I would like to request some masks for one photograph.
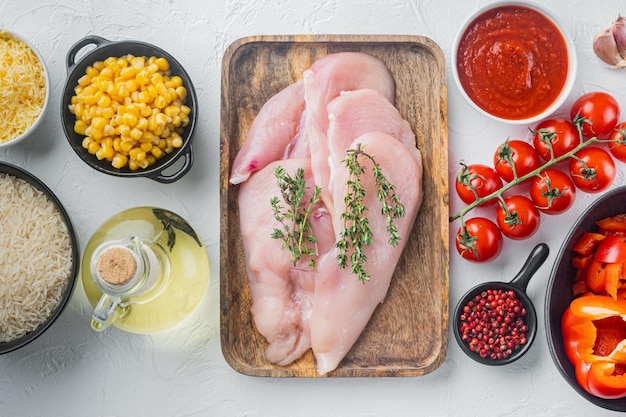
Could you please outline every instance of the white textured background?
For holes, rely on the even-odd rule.
[[[528,288],[541,320],[537,340],[527,356],[512,365],[497,368],[481,366],[462,354],[451,334],[446,361],[433,373],[415,378],[351,379],[276,379],[247,377],[234,372],[222,357],[219,336],[219,232],[218,209],[220,73],[222,56],[229,43],[248,35],[307,33],[378,34],[411,34],[428,36],[440,45],[446,57],[449,89],[449,160],[452,180],[460,159],[490,164],[493,151],[506,137],[528,139],[528,127],[497,124],[479,115],[463,101],[449,73],[453,37],[464,20],[486,1],[352,0],[300,1],[274,0],[166,0],[150,1],[0,0],[0,26],[16,32],[32,41],[48,63],[52,86],[52,108],[37,139],[0,152],[0,160],[22,166],[43,180],[59,196],[75,225],[82,249],[98,224],[123,209],[141,205],[161,206],[181,214],[200,232],[207,246],[211,262],[212,280],[205,298],[192,317],[173,330],[150,336],[128,334],[113,328],[99,335],[89,329],[90,307],[79,285],[67,309],[47,333],[21,350],[0,356],[0,416],[260,416],[579,416],[618,415],[596,407],[579,397],[564,381],[553,364],[547,348],[543,323],[544,295],[550,269],[569,226],[594,197],[581,195],[569,213],[545,220],[540,231],[529,241],[508,245],[495,263],[477,266],[460,260],[453,248],[451,254],[450,277],[450,305],[452,309],[465,290],[485,280],[510,279],[517,272],[531,247],[544,240],[553,251]],[[173,54],[189,71],[199,95],[200,118],[194,141],[195,164],[191,171],[175,184],[163,185],[146,179],[126,180],[97,173],[77,158],[63,135],[60,120],[60,98],[66,74],[65,56],[69,48],[82,37],[94,34],[113,40],[131,39],[151,42]],[[595,59],[590,47],[594,34],[626,10],[626,3],[616,0],[598,2],[562,0],[546,2],[575,40],[580,70],[574,93],[563,109],[582,93],[598,89],[613,92],[626,113],[626,72],[611,71]],[[625,184],[626,165],[622,164],[616,184]],[[453,196],[450,210],[459,209],[459,201]]]

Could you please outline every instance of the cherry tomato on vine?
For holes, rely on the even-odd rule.
[[[546,169],[537,176],[532,179],[529,192],[532,200],[536,207],[544,213],[553,215],[562,213],[569,209],[574,202],[576,189],[574,184],[568,175],[561,171],[556,169]]]
[[[619,105],[612,95],[602,92],[590,92],[579,97],[573,104],[571,108],[570,115],[572,120],[575,124],[582,123],[582,130],[583,134],[586,138],[606,136],[615,127],[618,122],[620,111]]]
[[[482,198],[500,189],[503,185],[501,178],[495,170],[487,165],[479,164],[466,165],[461,163],[462,167],[457,176],[455,185],[458,196],[467,204],[471,204],[475,201],[477,196]],[[484,202],[479,206],[484,206],[491,205],[496,203],[496,199],[492,199]]]
[[[540,223],[540,212],[529,198],[519,195],[514,195],[504,199],[504,204],[499,205],[496,212],[496,218],[497,224],[502,233],[509,238],[517,240],[525,239],[530,237],[538,230]]]
[[[534,148],[529,143],[519,140],[506,140],[496,151],[493,157],[495,169],[505,182],[509,182],[513,181],[515,177],[514,170],[518,178],[523,176],[531,172],[540,167],[541,162],[539,156]]]
[[[542,159],[546,161],[552,158],[557,158],[576,148],[580,143],[579,133],[574,124],[569,120],[561,118],[550,118],[542,121],[538,124],[533,132],[532,143],[535,149]]]
[[[503,240],[501,232],[493,221],[480,217],[476,217],[465,221],[464,225],[459,228],[456,235],[456,249],[463,258],[473,262],[488,262],[496,258],[501,252]]]
[[[613,142],[609,142],[608,147],[612,155],[617,159],[622,162],[626,162],[626,122],[622,122],[617,125],[610,133],[608,139]]]
[[[615,164],[609,153],[598,147],[589,146],[580,150],[570,159],[569,166],[569,173],[574,183],[580,190],[590,193],[597,193],[605,190],[613,183],[616,173]]]

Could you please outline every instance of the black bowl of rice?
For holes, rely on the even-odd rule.
[[[58,317],[70,299],[75,284],[79,263],[78,242],[72,225],[67,213],[53,192],[40,180],[23,169],[0,161],[0,243],[0,354],[8,353],[28,344],[47,330]]]

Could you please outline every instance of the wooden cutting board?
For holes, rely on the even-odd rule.
[[[385,301],[377,308],[364,332],[336,370],[326,375],[332,377],[418,376],[434,371],[443,361],[447,352],[448,332],[448,258],[448,177],[447,98],[445,62],[441,48],[430,39],[419,36],[356,35],[296,35],[292,36],[258,36],[239,39],[228,47],[223,58],[221,94],[221,145],[220,176],[221,186],[220,309],[221,343],[225,359],[237,371],[246,375],[280,377],[318,377],[311,351],[287,367],[276,366],[266,361],[264,353],[267,342],[256,330],[250,312],[251,301],[239,223],[238,187],[228,184],[231,163],[244,141],[250,125],[263,104],[274,94],[302,77],[302,73],[318,59],[328,54],[344,51],[358,51],[368,53],[386,63],[396,81],[396,106],[415,131],[417,144],[423,155],[424,168],[423,183],[424,199],[412,233],[395,272]]]

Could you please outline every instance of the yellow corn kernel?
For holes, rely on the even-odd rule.
[[[148,70],[141,70],[135,75],[135,80],[138,84],[143,86],[147,85],[150,81],[150,74],[146,71]]]
[[[179,76],[172,76],[171,78],[172,86],[175,88],[182,86],[183,82],[182,78]]]
[[[146,66],[147,71],[151,74],[157,73],[159,70],[158,65],[157,65],[154,63],[153,63]]]
[[[97,105],[101,108],[108,108],[111,104],[111,99],[108,95],[103,93],[97,103]]]
[[[99,129],[104,129],[104,128],[108,122],[105,118],[101,117],[96,117],[92,120],[91,124],[92,128]]]
[[[146,91],[152,99],[156,98],[158,95],[158,93],[155,86],[153,84],[149,84],[144,91]]]
[[[129,80],[135,77],[136,73],[136,69],[135,68],[131,66],[131,67],[126,66],[121,69],[119,75],[122,80]]]
[[[139,169],[140,168],[137,162],[137,161],[130,159],[128,162],[128,166],[131,171],[135,171]]]
[[[157,146],[153,146],[150,150],[151,154],[154,155],[155,158],[161,158],[163,154],[163,150]]]
[[[109,120],[111,120],[115,115],[115,108],[111,106],[109,107],[104,108],[103,107],[101,116]]]
[[[85,130],[87,129],[88,125],[83,121],[79,119],[79,120],[76,121],[74,125],[74,130],[77,134],[81,135],[85,135]]]
[[[116,128],[107,123],[104,128],[103,130],[103,134],[106,136],[115,136],[116,132]]]
[[[92,78],[97,76],[99,74],[99,70],[95,68],[93,67],[95,66],[88,66],[86,69],[86,75],[87,75]]]
[[[128,154],[133,148],[134,142],[132,139],[126,140],[125,141],[123,137],[120,142],[120,146],[121,152]]]
[[[150,152],[153,147],[152,143],[148,142],[142,142],[140,145],[140,149],[146,153]]]
[[[144,117],[139,117],[136,126],[136,128],[142,131],[146,131],[148,127],[148,119],[147,119]]]
[[[175,91],[177,96],[180,100],[185,100],[187,95],[187,90],[185,87],[181,86],[177,87],[176,87]]]
[[[126,87],[130,93],[137,91],[138,91],[139,85],[134,79],[130,79],[125,82]]]
[[[89,95],[89,96],[84,97],[83,102],[88,105],[95,105],[98,101],[99,98],[97,96],[93,95]]]
[[[92,66],[97,70],[99,71],[103,71],[102,70],[105,66],[103,61],[95,61]]]
[[[113,138],[113,149],[117,152],[121,152],[122,150],[120,144],[121,146],[121,138],[118,136],[117,136]]]
[[[136,116],[132,113],[126,112],[128,113],[124,113],[122,117],[123,119],[124,124],[125,124],[132,128],[136,126],[138,120],[137,116]]]
[[[172,118],[178,115],[179,114],[181,109],[180,108],[176,106],[171,105],[164,108],[163,113],[167,116]]]
[[[120,169],[126,166],[128,162],[128,158],[127,156],[123,154],[118,152],[119,153],[116,153],[111,162],[111,164],[114,168],[119,169]]]
[[[109,160],[113,158],[115,154],[115,153],[114,149],[110,146],[102,145],[95,153],[96,157],[100,160],[105,159]]]
[[[98,142],[91,140],[93,141],[89,142],[87,149],[88,152],[93,155],[94,154],[100,149],[100,146]]]
[[[171,143],[174,148],[178,148],[182,147],[183,143],[182,137],[177,133],[175,132],[171,134],[172,140],[172,142]]]
[[[140,161],[144,160],[146,156],[146,153],[140,148],[132,148],[128,153],[131,160]]]
[[[90,132],[90,136],[92,136],[95,140],[99,140],[103,138],[104,135],[102,130],[100,129],[96,129],[92,128]]]
[[[81,145],[84,149],[88,149],[91,142],[93,142],[93,140],[91,137],[87,136],[82,140]]]
[[[130,61],[131,66],[137,70],[140,70],[144,68],[145,64],[145,57],[133,57]]]
[[[148,167],[150,163],[149,159],[146,158],[136,161],[138,166],[143,169],[147,168]]]
[[[116,130],[120,136],[129,136],[131,131],[130,125],[122,124],[118,126]]]
[[[156,158],[155,156],[151,154],[147,154],[145,160],[148,163],[146,167],[155,163],[156,162]]]
[[[140,140],[143,134],[143,131],[135,127],[130,132],[129,136],[134,140]]]
[[[156,137],[152,132],[146,131],[145,133],[144,131],[139,141],[139,142],[144,143],[156,143]]]
[[[91,77],[88,75],[86,74],[84,75],[78,79],[78,83],[79,85],[84,87],[90,84],[91,82]]]
[[[140,103],[138,107],[139,107],[139,115],[145,118],[147,118],[151,116],[152,112],[152,108],[145,103]]]
[[[114,71],[109,66],[105,66],[104,68],[100,70],[100,74],[99,75],[106,79],[111,80],[114,78]]]
[[[165,71],[169,70],[169,63],[166,58],[160,57],[155,60],[156,65],[157,65],[159,70],[161,71]]]
[[[181,113],[185,115],[189,115],[191,111],[191,108],[186,105],[183,104],[180,108]]]
[[[128,56],[123,56],[118,58],[116,61],[117,66],[123,69],[124,68],[128,67],[129,63],[128,57],[131,55],[126,55]]]

